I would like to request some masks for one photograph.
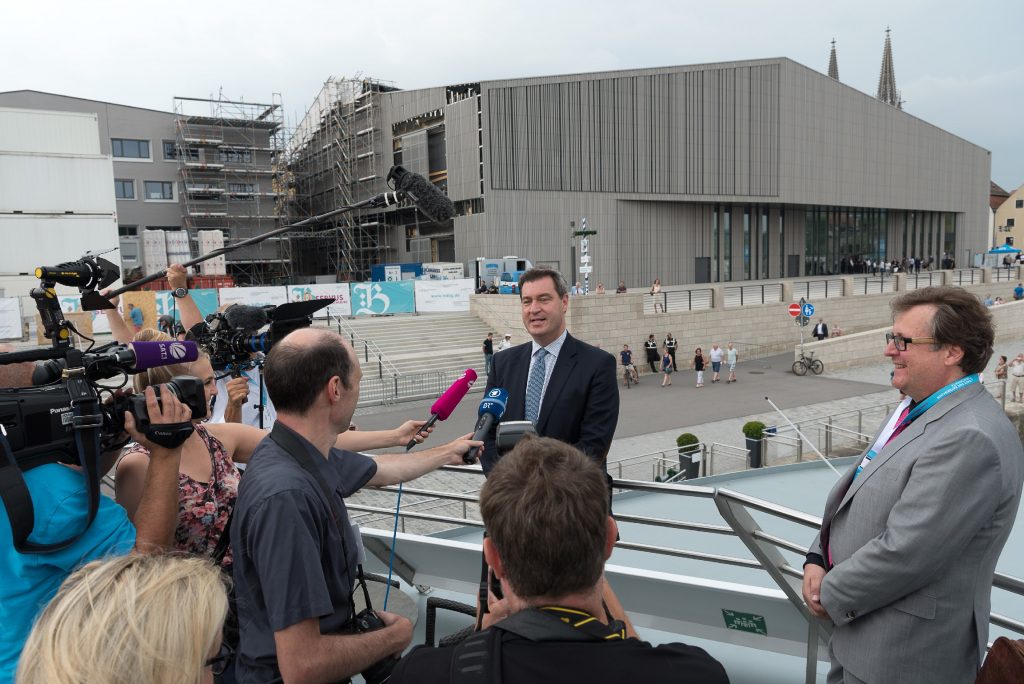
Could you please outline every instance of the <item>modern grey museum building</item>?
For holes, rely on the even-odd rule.
[[[295,219],[382,191],[388,168],[396,162],[444,187],[457,208],[454,221],[436,225],[408,208],[373,210],[336,220],[341,230],[306,237],[306,248],[294,251],[303,262],[296,272],[347,272],[361,278],[370,264],[386,261],[462,261],[513,254],[571,272],[572,229],[579,230],[583,217],[596,234],[591,243],[594,281],[643,287],[659,276],[664,283],[737,281],[841,272],[843,258],[953,260],[960,266],[989,246],[987,229],[991,152],[785,57],[749,61],[491,81],[403,91],[369,80],[329,81],[299,127],[292,145]]]

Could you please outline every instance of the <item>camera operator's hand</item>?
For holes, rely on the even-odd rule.
[[[488,612],[483,615],[481,625],[481,629],[486,629],[509,616],[511,613],[511,608],[507,599],[498,599],[489,589],[487,598],[488,606]]]
[[[413,626],[410,620],[400,615],[380,610],[374,611],[384,624],[385,629],[393,629],[404,645],[394,653],[390,655],[396,659],[400,657],[405,649],[411,642],[413,635]]]
[[[246,376],[240,376],[229,380],[226,384],[227,396],[227,402],[224,414],[224,421],[228,423],[242,423],[242,408],[248,399],[249,393],[249,382]]]
[[[395,436],[392,446],[401,447],[405,447],[410,441],[414,441],[418,444],[422,444],[434,429],[432,426],[424,431],[422,429],[426,422],[421,420],[409,420],[394,430]]]
[[[191,409],[180,401],[166,386],[161,386],[161,399],[158,403],[153,387],[147,387],[144,392],[147,410],[151,425],[155,427],[187,424],[191,425]],[[125,412],[125,428],[134,440],[147,449],[151,456],[170,456],[177,457],[181,447],[166,447],[156,443],[137,430],[135,419],[131,412]]]
[[[175,263],[170,265],[166,271],[166,275],[169,285],[172,290],[179,288],[187,288],[188,284],[188,276],[187,271],[184,266]]]

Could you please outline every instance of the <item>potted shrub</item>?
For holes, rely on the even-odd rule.
[[[686,478],[691,479],[699,477],[700,457],[700,441],[697,436],[691,433],[684,433],[678,436],[676,440],[680,470],[686,473]]]
[[[746,444],[749,454],[749,466],[752,468],[758,468],[762,467],[762,439],[766,427],[764,423],[759,421],[749,421],[743,425],[742,430],[746,439]]]

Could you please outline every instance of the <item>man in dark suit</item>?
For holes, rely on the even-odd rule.
[[[819,341],[829,338],[829,332],[828,327],[821,318],[819,320],[813,331],[813,336],[817,338]]]
[[[503,420],[532,420],[539,434],[574,445],[605,469],[605,461],[618,421],[619,397],[616,381],[616,362],[611,354],[574,338],[566,332],[565,317],[569,304],[569,288],[563,276],[552,269],[534,268],[524,273],[519,280],[522,320],[533,342],[516,346],[494,356],[486,390],[502,387],[510,393]],[[495,430],[487,437],[481,463],[486,474],[499,459],[495,447]]]

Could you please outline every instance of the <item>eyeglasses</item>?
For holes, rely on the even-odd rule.
[[[222,641],[217,655],[209,659],[205,662],[205,666],[210,668],[212,674],[219,676],[224,673],[234,658],[235,654],[234,648],[226,641]]]
[[[924,344],[926,343],[935,344],[939,341],[933,337],[917,337],[915,338],[905,337],[899,334],[887,333],[885,336],[887,345],[892,341],[897,351],[906,351],[908,344]]]

